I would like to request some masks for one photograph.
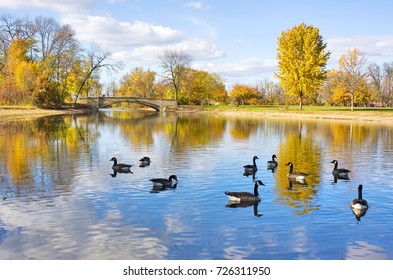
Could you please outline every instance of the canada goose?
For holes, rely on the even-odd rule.
[[[132,165],[120,163],[117,163],[117,161],[116,157],[113,157],[113,158],[109,160],[114,162],[112,168],[114,171],[121,172],[130,172],[130,167],[131,169]]]
[[[261,201],[261,197],[259,196],[258,189],[259,186],[264,185],[261,180],[257,180],[255,183],[254,188],[254,194],[247,192],[225,192],[225,193],[228,197],[230,201],[241,202],[257,202]]]
[[[334,168],[332,172],[333,176],[339,179],[344,179],[348,178],[348,173],[351,172],[350,170],[342,168],[338,168],[338,161],[336,160],[334,160],[330,162],[333,163],[334,163]]]
[[[162,178],[157,178],[151,179],[149,180],[153,182],[153,188],[156,189],[174,188],[178,185],[177,184],[178,179],[176,175],[171,175],[168,179]]]
[[[253,159],[253,164],[245,165],[243,166],[246,172],[247,171],[254,171],[258,170],[256,163],[256,159],[260,159],[256,156],[254,156]]]
[[[293,172],[293,164],[292,162],[288,162],[286,165],[290,167],[289,173],[287,175],[288,179],[297,181],[301,182],[305,180],[308,175],[307,173],[301,172]]]
[[[273,169],[277,167],[278,166],[278,162],[276,161],[277,157],[274,153],[272,156],[272,160],[267,161],[267,168],[269,169]]]
[[[356,210],[364,209],[368,209],[368,204],[366,200],[362,198],[362,192],[363,186],[360,184],[358,187],[358,197],[357,199],[353,199],[351,205],[353,209],[358,209]]]
[[[146,157],[144,157],[139,160],[140,164],[139,166],[142,167],[149,166],[151,161],[150,158],[145,156]]]

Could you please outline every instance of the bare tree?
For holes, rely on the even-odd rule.
[[[0,19],[0,57],[4,57],[6,54],[6,50],[8,50],[10,46],[12,41],[16,39],[28,39],[33,37],[35,33],[34,25],[27,16],[22,18],[19,18],[9,14],[3,14]]]
[[[77,100],[85,85],[88,81],[91,78],[95,75],[99,75],[101,69],[105,69],[110,72],[112,71],[116,71],[122,68],[122,64],[119,62],[109,63],[111,62],[105,63],[110,57],[110,53],[102,51],[100,47],[97,45],[92,44],[87,52],[85,62],[86,66],[85,69],[86,71],[81,79],[81,83],[76,94],[75,100],[73,106],[75,107]]]
[[[182,84],[182,80],[185,76],[186,70],[189,66],[193,58],[190,55],[183,51],[170,50],[166,50],[163,55],[159,56],[162,68],[164,69],[164,76],[165,82],[170,83],[173,87],[175,91],[175,96],[176,106],[179,107],[179,101],[178,103],[179,94]]]
[[[381,67],[375,63],[370,63],[367,68],[368,72],[368,76],[369,76],[371,80],[371,84],[375,89],[378,97],[381,98],[382,96],[382,89],[383,73]]]
[[[382,83],[382,98],[386,105],[392,106],[393,98],[393,62],[389,63],[385,63],[383,64],[384,72],[384,77]]]

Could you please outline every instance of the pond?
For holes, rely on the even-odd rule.
[[[180,260],[200,259],[211,260],[242,259],[306,260],[319,259],[393,259],[393,174],[393,126],[375,122],[364,122],[328,120],[302,120],[256,116],[229,116],[217,114],[136,112],[117,110],[101,110],[98,114],[74,116],[56,116],[24,121],[0,122],[0,259],[79,259]],[[226,191],[243,191],[252,193],[256,180],[261,180],[265,186],[259,186],[260,202],[247,204],[229,203]],[[368,201],[369,207],[365,213],[355,214],[350,207],[352,199],[357,198],[359,184],[363,184],[363,198]],[[167,178],[173,174],[179,179],[175,189],[153,190],[152,178]],[[290,182],[287,177],[289,169],[288,162],[292,162],[295,171],[303,171],[309,174],[304,182]],[[116,157],[119,162],[133,164],[129,173],[113,172],[111,157]],[[350,169],[349,178],[334,179],[332,160],[337,160],[340,168]],[[255,155],[258,169],[254,174],[245,174],[243,166],[251,163]],[[278,166],[275,170],[267,169],[267,163],[273,154],[277,155]],[[145,156],[152,158],[149,166],[139,167],[139,159]]]

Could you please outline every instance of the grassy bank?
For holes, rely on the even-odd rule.
[[[325,106],[303,106],[302,111],[296,106],[287,106],[273,105],[257,106],[249,105],[245,106],[223,105],[219,106],[201,106],[200,108],[206,112],[225,113],[233,113],[255,115],[261,115],[281,117],[313,118],[350,120],[388,122],[393,122],[393,108],[380,108],[358,107],[352,112],[349,107]]]
[[[314,113],[343,113],[348,114],[354,113],[365,112],[369,113],[374,112],[378,114],[393,113],[393,108],[382,108],[360,107],[356,107],[352,113],[349,107],[331,106],[304,106],[301,111],[298,106],[292,105],[293,106],[273,105],[247,105],[243,106],[227,105],[219,105],[217,106],[201,106],[201,108],[205,110],[238,111],[251,111],[282,112],[294,112],[303,114]]]
[[[179,111],[188,112],[201,112],[221,114],[243,115],[252,116],[267,116],[272,117],[295,118],[333,119],[343,120],[372,121],[389,123],[393,124],[393,108],[370,108],[358,107],[352,112],[349,107],[311,106],[303,106],[303,110],[299,110],[297,106],[287,106],[273,105],[255,106],[249,105],[245,106],[223,105],[218,106],[181,106]],[[7,120],[31,118],[51,115],[78,114],[91,110],[91,108],[86,108],[82,107],[76,108],[72,108],[72,106],[67,106],[60,110],[48,110],[25,106],[0,106],[0,120]]]

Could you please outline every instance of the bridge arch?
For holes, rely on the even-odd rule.
[[[125,102],[130,103],[134,103],[144,105],[152,108],[158,112],[168,107],[172,108],[176,108],[176,103],[174,99],[170,99],[148,98],[126,97],[86,97],[84,98],[78,98],[82,103],[86,103],[94,106],[98,108],[103,108],[112,106],[112,105]]]
[[[160,106],[157,105],[152,103],[140,101],[141,100],[132,100],[128,101],[112,101],[103,103],[100,107],[101,108],[106,108],[116,104],[123,103],[132,103],[139,104],[155,109],[158,113],[160,110]]]

